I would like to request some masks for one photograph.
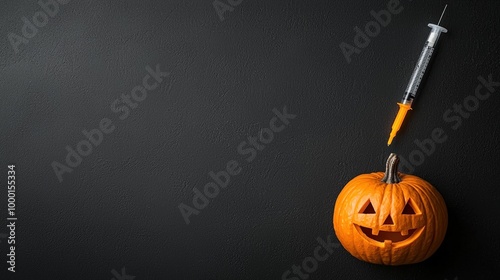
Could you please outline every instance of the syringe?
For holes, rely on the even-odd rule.
[[[440,36],[441,32],[447,33],[447,29],[439,25],[447,7],[446,5],[442,13],[437,25],[429,23],[428,25],[431,29],[431,31],[424,46],[406,89],[402,99],[400,103],[396,103],[399,105],[399,111],[394,121],[388,142],[388,147],[392,142],[393,138],[395,137],[401,126],[408,110],[411,110],[412,103],[415,98],[418,88],[434,51],[434,48]]]

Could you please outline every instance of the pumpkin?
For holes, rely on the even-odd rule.
[[[356,258],[371,263],[389,265],[400,265],[420,262],[431,256],[438,248],[444,239],[448,222],[447,209],[444,200],[438,191],[428,182],[416,176],[397,173],[399,159],[396,154],[391,154],[387,161],[385,173],[381,172],[360,175],[351,180],[343,189],[336,200],[333,216],[333,224],[336,235],[345,249]]]

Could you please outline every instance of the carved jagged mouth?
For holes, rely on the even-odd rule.
[[[412,229],[404,231],[398,231],[394,232],[388,231],[384,231],[380,230],[377,235],[377,233],[376,232],[369,228],[360,226],[361,229],[366,236],[372,239],[380,242],[384,242],[386,240],[390,240],[393,242],[399,242],[408,239],[416,230],[417,229]]]
[[[402,241],[408,240],[408,242],[415,239],[419,236],[423,229],[423,227],[419,229],[412,229],[400,231],[385,231],[379,230],[379,231],[369,228],[357,225],[355,225],[356,229],[363,235],[368,239],[375,241],[380,242],[380,245],[397,245],[403,243]]]

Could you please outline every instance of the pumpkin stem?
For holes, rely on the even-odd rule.
[[[392,184],[401,182],[401,178],[398,175],[398,170],[399,158],[396,153],[391,153],[388,158],[386,164],[386,168],[384,176],[381,181],[386,183],[388,184]]]

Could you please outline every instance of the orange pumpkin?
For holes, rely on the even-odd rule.
[[[399,265],[421,262],[431,256],[438,248],[442,242],[446,232],[448,220],[447,210],[444,200],[440,194],[431,184],[416,176],[396,172],[399,160],[397,154],[391,154],[387,161],[385,174],[381,172],[360,175],[351,180],[343,189],[336,200],[333,217],[333,224],[336,235],[344,248],[357,258],[374,264]]]

